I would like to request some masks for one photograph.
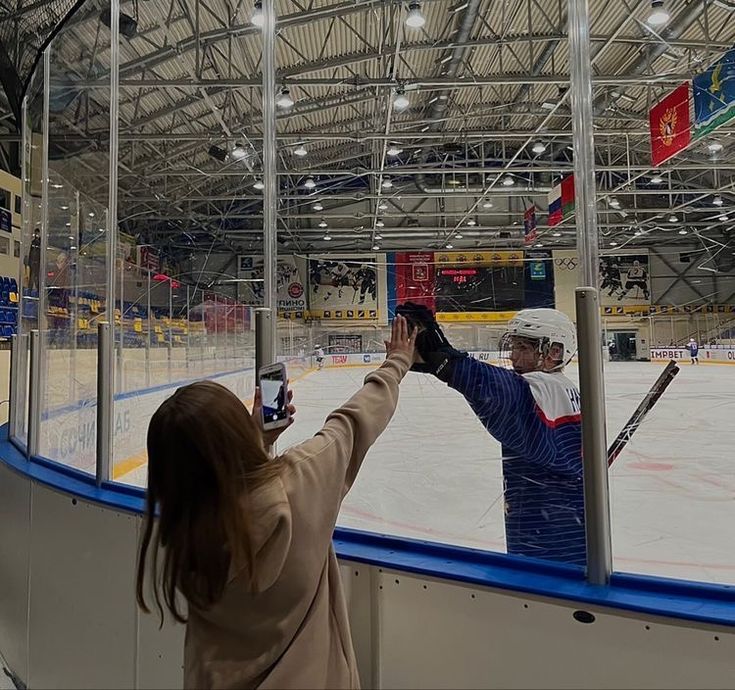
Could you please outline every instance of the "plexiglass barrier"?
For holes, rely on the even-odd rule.
[[[340,515],[339,525],[394,535],[579,564],[583,511],[580,454],[570,459],[566,439],[552,432],[570,420],[538,397],[528,413],[508,414],[538,392],[511,375],[499,345],[512,315],[522,308],[554,307],[574,319],[574,290],[579,283],[580,257],[568,240],[574,231],[571,108],[568,92],[538,77],[542,68],[520,65],[513,79],[529,78],[528,90],[510,111],[489,88],[483,98],[502,114],[478,122],[461,154],[418,151],[424,139],[406,145],[417,159],[397,158],[390,186],[377,173],[362,191],[372,206],[351,208],[363,199],[318,179],[306,189],[308,166],[290,155],[295,144],[284,127],[277,143],[295,182],[280,180],[277,353],[287,366],[298,410],[297,420],[279,442],[279,450],[314,435],[329,414],[359,389],[367,373],[382,363],[396,305],[410,299],[436,310],[448,340],[480,366],[498,367],[491,380],[473,370],[448,386],[431,375],[410,372],[402,383],[397,413],[370,452]],[[243,90],[232,83],[205,97],[179,94],[162,72],[146,72],[144,87],[123,83],[120,98],[119,202],[132,187],[152,205],[139,212],[146,224],[121,211],[115,255],[108,251],[110,119],[109,28],[99,25],[99,51],[79,58],[73,24],[54,37],[30,84],[24,107],[22,333],[40,330],[43,355],[40,454],[89,473],[95,471],[97,324],[110,316],[114,344],[113,481],[145,486],[145,431],[153,410],[179,386],[204,377],[221,382],[249,404],[255,380],[254,309],[263,304],[259,190],[262,142],[225,137],[220,150],[210,139]],[[680,214],[700,203],[677,178],[675,160],[664,177],[648,165],[626,166],[619,109],[597,108],[594,120],[600,241],[599,281],[609,443],[618,434],[661,371],[659,361],[681,360],[681,373],[610,468],[614,565],[619,570],[731,584],[735,576],[732,542],[734,474],[728,469],[730,390],[733,378],[735,310],[730,310],[735,283],[731,266],[714,273],[706,248],[634,244],[652,227],[654,211],[640,200],[681,204]],[[442,218],[443,232],[409,251],[399,241],[383,243],[378,228],[398,223],[395,217]],[[644,101],[652,107],[671,85],[652,83],[611,92],[594,87],[598,105]],[[332,247],[322,253],[312,245],[321,222],[338,225],[348,211],[373,220],[371,228],[336,227]],[[544,462],[519,462],[518,440],[505,432],[516,427],[522,437],[538,432],[551,449]],[[184,217],[191,232],[211,232],[211,252],[173,246],[160,230],[172,215],[166,231],[187,242],[177,223]],[[611,74],[622,44],[593,40],[593,67]],[[224,193],[208,188],[214,161],[245,184],[210,207]],[[629,14],[613,4],[593,16],[593,36],[629,21]],[[15,391],[18,442],[27,442],[27,374]],[[400,166],[419,165],[435,170],[451,157],[452,175],[422,171],[420,194],[400,174]],[[303,205],[315,209],[307,224],[284,235],[282,228]],[[197,164],[171,164],[180,186],[167,186],[167,156],[183,152]],[[122,58],[133,64],[145,47],[121,37]],[[507,18],[509,32],[523,41],[527,27],[519,12]],[[196,117],[179,118],[175,109],[179,97],[197,102]],[[571,402],[575,402],[578,368],[575,359],[566,366]],[[511,402],[486,408],[506,383]],[[130,186],[136,159],[151,175]],[[141,115],[142,103],[161,98],[153,118]],[[700,366],[689,363],[689,339],[698,342]],[[562,27],[566,14],[554,6],[546,19]],[[530,93],[544,108],[519,114]],[[108,304],[105,281],[114,274],[115,304]],[[553,49],[566,65],[569,45],[562,39]],[[536,223],[536,237],[521,236],[524,221]],[[283,25],[284,41],[304,28]],[[474,245],[450,246],[479,231]],[[345,170],[326,162],[337,181]],[[666,220],[678,233],[690,227]],[[720,183],[731,171],[719,164]],[[423,231],[414,222],[399,229]],[[101,13],[104,2],[85,6]],[[222,238],[239,241],[234,250]]]

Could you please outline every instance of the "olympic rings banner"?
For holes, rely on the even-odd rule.
[[[651,281],[648,251],[639,249],[630,251],[624,250],[614,253],[601,253],[599,263],[598,286],[600,290],[600,304],[604,307],[631,306],[646,306],[651,304]],[[553,260],[557,302],[557,306],[569,313],[574,313],[573,303],[568,311],[558,303],[573,300],[574,289],[578,286],[580,261],[576,250],[558,250],[553,252]]]

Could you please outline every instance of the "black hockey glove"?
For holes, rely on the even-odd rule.
[[[406,302],[396,308],[396,314],[404,316],[412,327],[418,328],[419,332],[416,339],[416,348],[423,361],[422,363],[416,363],[411,367],[412,371],[432,374],[444,382],[450,381],[456,361],[467,356],[467,353],[459,351],[452,347],[437,322],[432,312],[426,306],[410,302]]]

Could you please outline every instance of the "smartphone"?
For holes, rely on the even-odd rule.
[[[262,414],[263,430],[269,430],[276,429],[287,425],[289,421],[289,413],[287,407],[288,382],[285,365],[281,362],[260,367],[258,378],[262,401]]]

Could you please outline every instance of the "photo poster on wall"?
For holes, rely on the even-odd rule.
[[[277,308],[279,316],[287,318],[304,318],[307,308],[306,285],[306,262],[305,258],[283,255],[277,258]],[[262,256],[240,255],[238,259],[238,281],[238,299],[243,303],[250,306],[262,306],[264,291],[264,265]]]
[[[384,255],[328,255],[326,256],[309,256],[308,261],[308,302],[310,315],[315,318],[343,320],[379,320],[380,293],[386,288],[380,284],[385,282]]]
[[[437,312],[503,312],[523,309],[525,281],[523,251],[470,251],[464,252],[435,252],[435,304]]]
[[[603,253],[599,259],[598,282],[601,306],[640,306],[649,305],[651,301],[651,280],[648,251],[639,249]],[[576,250],[555,250],[553,254],[554,271],[557,305],[564,302],[569,294],[573,300],[574,289],[578,287],[579,257]]]

